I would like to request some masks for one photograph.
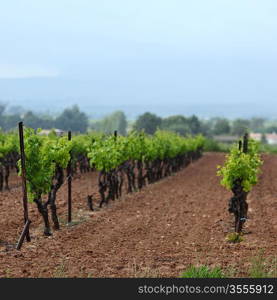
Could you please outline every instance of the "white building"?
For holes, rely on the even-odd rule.
[[[39,135],[48,135],[52,132],[54,131],[55,132],[57,136],[61,136],[64,135],[64,131],[59,129],[52,129],[50,130],[46,129],[42,129],[39,133]]]
[[[276,133],[272,133],[270,134],[265,134],[265,138],[266,138],[268,144],[275,145],[277,144],[277,135]],[[250,138],[255,139],[253,140],[261,141],[262,138],[262,134],[260,133],[250,133]]]

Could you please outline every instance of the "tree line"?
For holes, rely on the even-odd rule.
[[[277,132],[277,121],[272,121],[270,122],[263,118],[254,117],[250,119],[246,119],[238,118],[234,120],[230,120],[226,118],[216,117],[206,120],[202,120],[195,116],[186,117],[182,115],[178,115],[162,118],[154,114],[148,112],[138,117],[133,126],[135,130],[140,130],[144,129],[147,133],[152,134],[159,128],[162,129],[177,132],[182,135],[191,134],[191,135],[200,134],[210,137],[217,135],[227,135],[242,136],[246,130],[250,130],[251,132],[264,133],[268,133]]]
[[[64,111],[55,117],[48,115],[42,115],[29,111],[16,110],[12,113],[5,113],[6,106],[0,103],[0,128],[4,131],[8,131],[12,130],[16,127],[18,122],[23,121],[26,126],[35,129],[39,128],[46,129],[51,129],[56,128],[67,131],[70,130],[74,132],[84,133],[88,130],[89,121],[88,117],[85,113],[80,111],[79,107],[75,104],[73,107],[64,109]]]
[[[277,132],[277,122],[256,117],[249,119],[245,119],[239,118],[234,120],[230,120],[226,118],[217,117],[204,120],[194,115],[187,117],[183,115],[176,115],[163,118],[151,112],[146,112],[142,115],[138,116],[136,120],[132,122],[127,120],[125,113],[121,111],[116,111],[100,120],[90,120],[84,111],[83,113],[77,105],[64,109],[58,116],[52,116],[48,114],[43,115],[30,111],[26,111],[16,108],[7,112],[7,108],[4,104],[0,104],[0,128],[4,131],[12,130],[16,127],[18,122],[23,121],[26,126],[36,129],[38,128],[49,129],[57,128],[66,131],[70,130],[74,132],[84,133],[88,131],[97,131],[109,134],[117,130],[119,134],[126,135],[128,131],[133,129],[138,131],[143,130],[149,134],[154,134],[157,129],[167,130],[176,132],[182,135],[190,135],[203,134],[204,136],[211,137],[217,135],[230,135],[239,136],[244,135],[246,128],[253,132],[264,133],[268,133]]]

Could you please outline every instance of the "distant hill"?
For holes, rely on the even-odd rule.
[[[109,87],[106,90],[90,81],[81,81],[65,79],[57,79],[40,78],[36,79],[0,79],[0,101],[6,103],[10,106],[20,105],[27,109],[33,110],[37,112],[44,112],[46,111],[55,113],[59,112],[66,107],[76,104],[92,118],[100,118],[110,113],[115,110],[123,110],[129,119],[135,119],[138,115],[148,111],[155,113],[163,117],[176,114],[190,115],[195,114],[203,118],[207,118],[215,116],[222,116],[230,118],[242,117],[245,118],[256,116],[271,118],[277,118],[277,111],[276,106],[268,101],[252,102],[250,101],[246,102],[242,101],[238,104],[219,102],[204,99],[189,99],[180,97],[174,97],[170,98],[166,95],[160,100],[145,94],[145,92],[138,89],[133,89],[129,86],[127,92],[134,95],[128,98],[126,92],[122,91],[122,96],[119,89],[108,91]]]

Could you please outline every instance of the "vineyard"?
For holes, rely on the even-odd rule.
[[[24,128],[25,168],[21,158],[18,134],[0,134],[0,277],[7,277],[100,277],[177,276],[190,265],[204,265],[238,268],[237,276],[246,276],[251,258],[257,254],[259,249],[263,249],[268,257],[274,256],[277,226],[275,217],[277,208],[275,197],[277,186],[274,182],[277,159],[274,155],[259,155],[257,144],[246,136],[241,142],[234,146],[227,158],[222,153],[203,153],[205,140],[202,136],[184,137],[165,131],[158,131],[151,137],[141,132],[134,132],[126,136],[97,134],[57,136],[53,133],[46,137],[31,129]],[[15,250],[18,239],[26,222],[22,204],[24,193],[20,176],[25,174],[28,203],[30,242],[25,241],[20,251]],[[225,237],[232,232],[243,238],[243,242],[231,243]]]

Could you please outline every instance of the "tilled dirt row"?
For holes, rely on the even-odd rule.
[[[141,191],[125,196],[121,199],[111,203],[103,209],[90,213],[86,207],[86,195],[97,193],[96,174],[90,174],[74,180],[74,224],[66,227],[66,186],[60,193],[58,201],[59,213],[63,225],[61,230],[54,233],[52,237],[43,237],[41,233],[41,222],[34,205],[30,205],[32,224],[31,230],[32,238],[31,243],[25,243],[21,251],[9,250],[8,245],[15,242],[22,228],[21,190],[17,189],[0,194],[0,277],[156,277],[178,277],[183,270],[191,264],[197,265],[204,264],[212,266],[220,266],[225,269],[240,269],[236,276],[247,276],[250,261],[262,248],[266,256],[275,255],[277,243],[277,183],[275,179],[277,171],[277,156],[264,156],[263,172],[259,183],[249,195],[250,219],[246,222],[244,241],[238,244],[230,244],[225,239],[227,233],[232,231],[233,218],[227,211],[227,203],[231,194],[219,185],[219,179],[216,175],[216,166],[224,162],[224,154],[206,154],[202,158],[176,174],[157,183],[148,186]]]

